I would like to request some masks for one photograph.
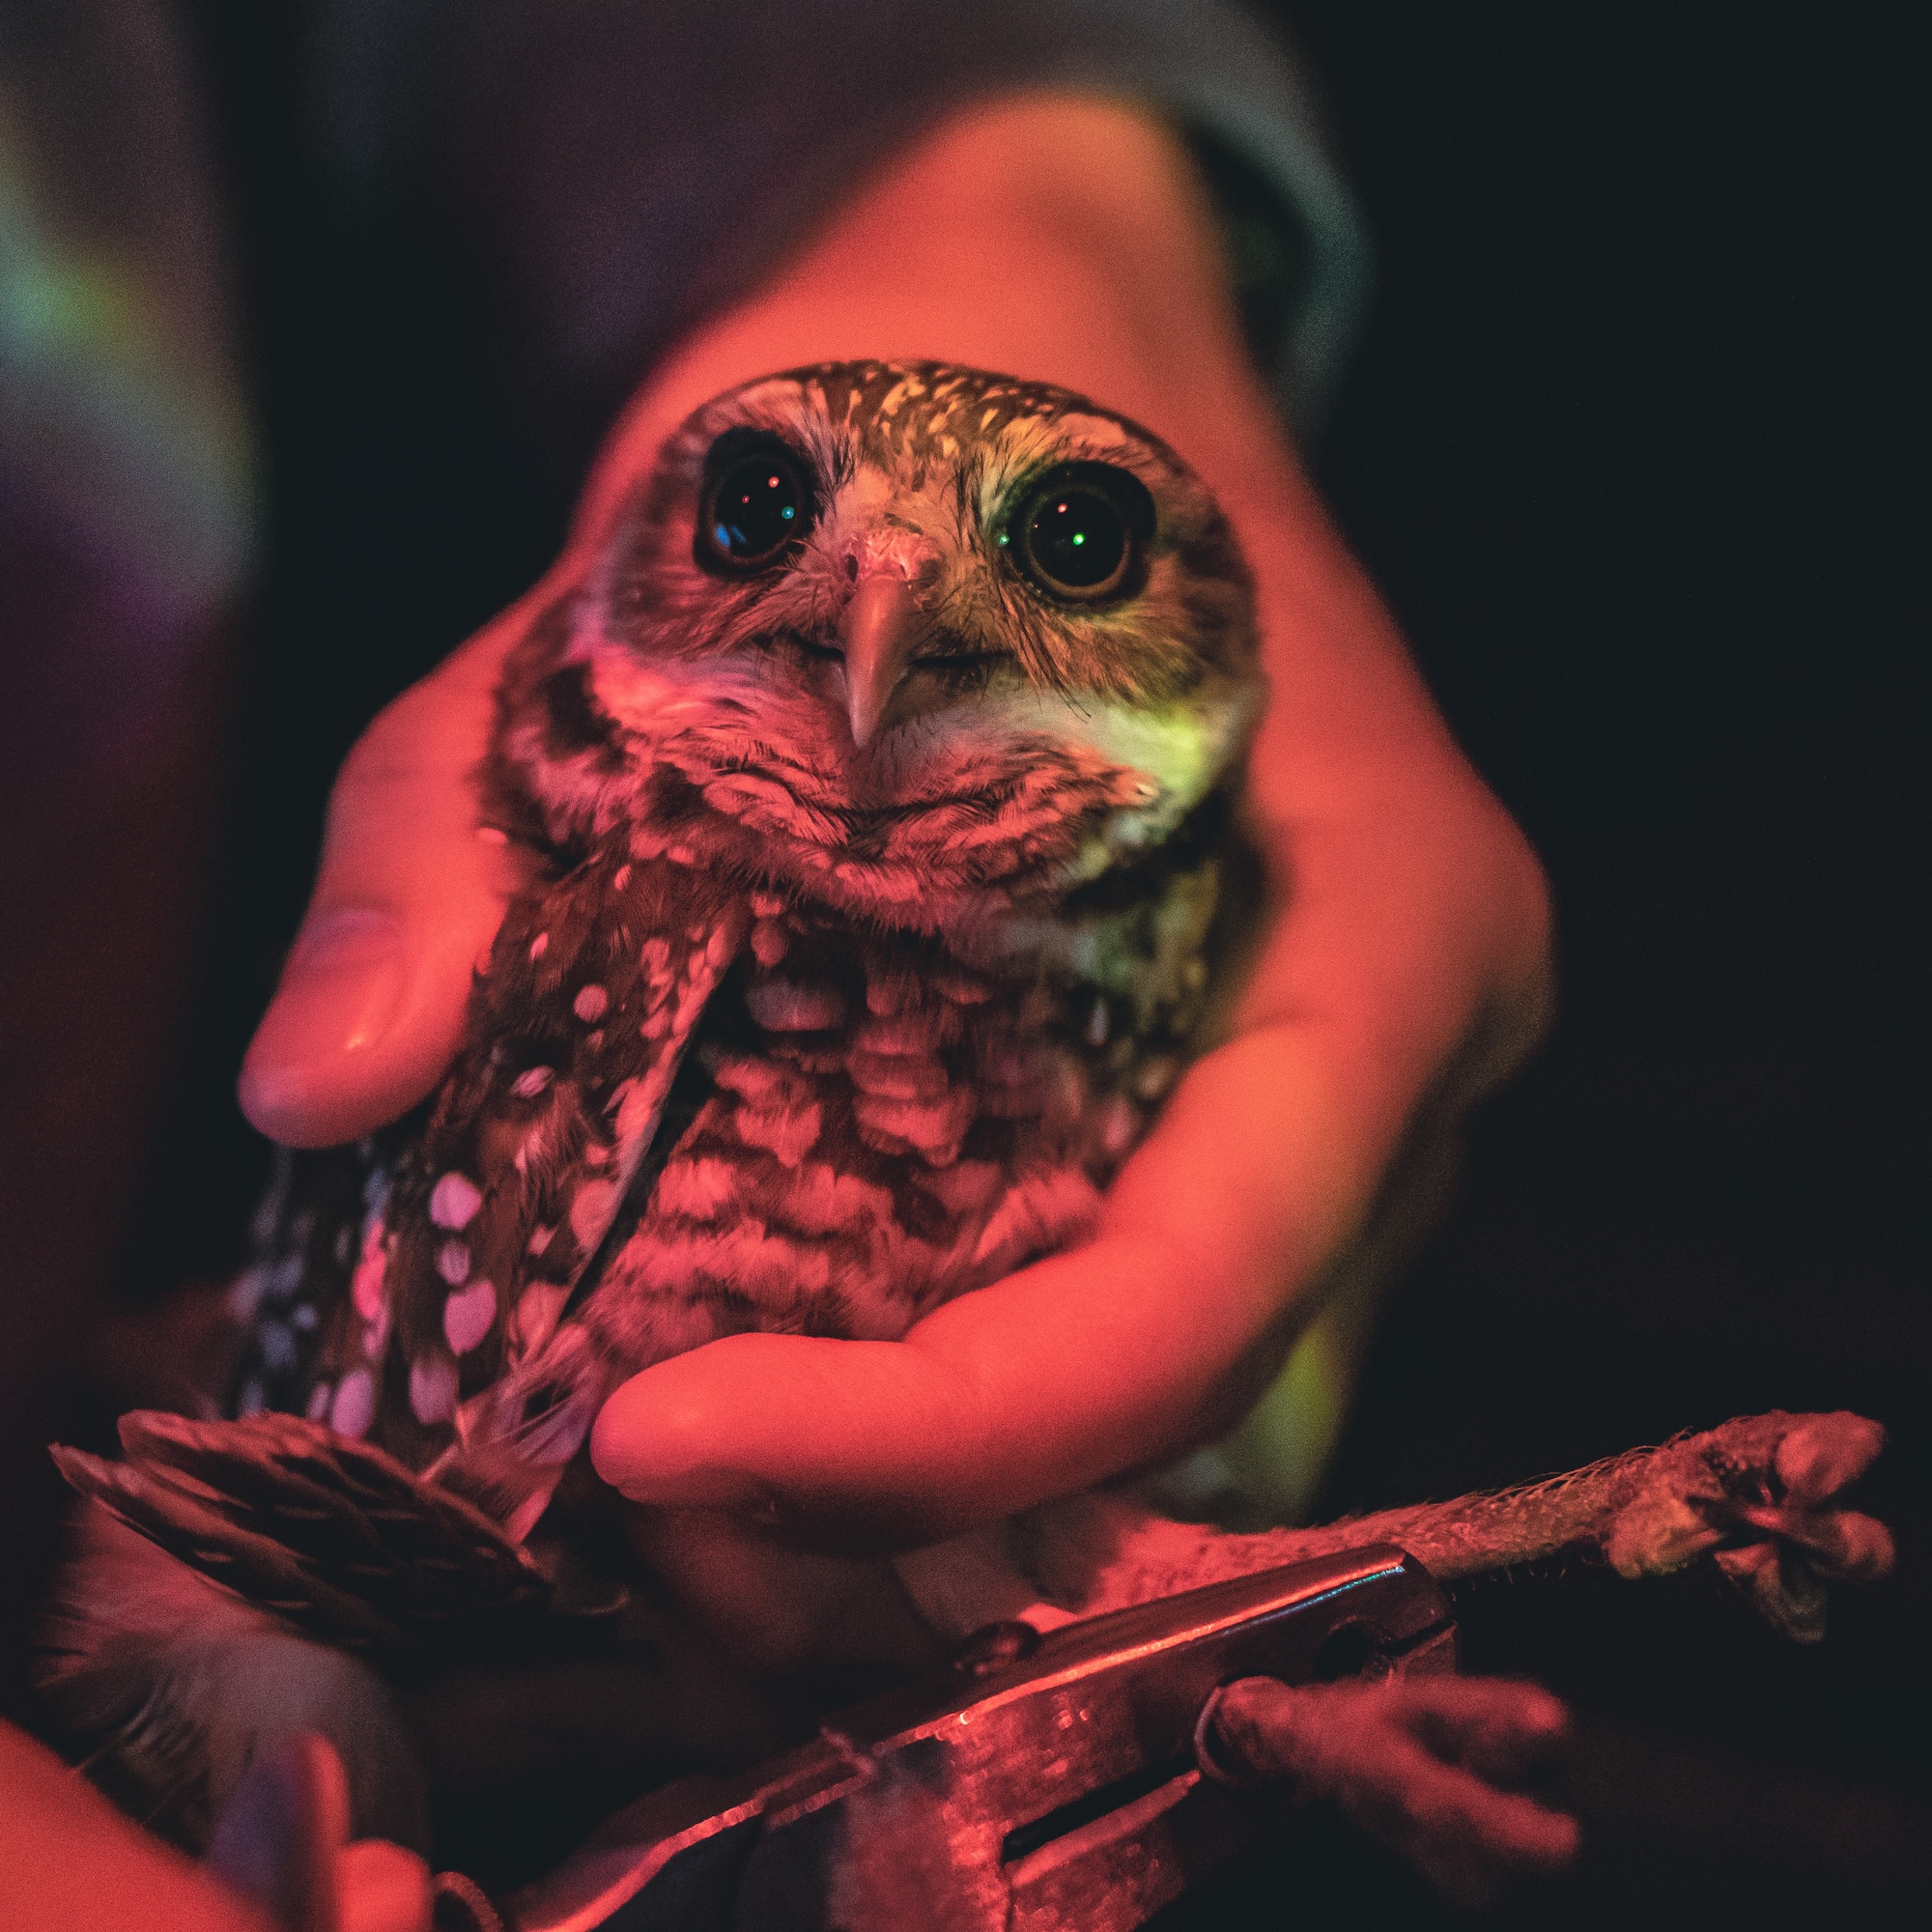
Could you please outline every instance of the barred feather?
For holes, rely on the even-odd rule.
[[[122,1420],[125,1460],[114,1463],[67,1448],[53,1453],[69,1483],[176,1556],[311,1635],[385,1658],[399,1658],[449,1637],[455,1629],[500,1632],[542,1611],[550,1586],[529,1559],[470,1503],[417,1476],[385,1453],[298,1418],[266,1414],[224,1424],[137,1410]]]

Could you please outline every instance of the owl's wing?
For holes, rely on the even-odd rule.
[[[420,1139],[400,1158],[321,1361],[307,1421],[273,1412],[209,1424],[143,1414],[123,1421],[125,1463],[56,1451],[68,1482],[185,1562],[319,1635],[382,1652],[400,1651],[449,1619],[526,1612],[546,1591],[515,1547],[537,1520],[622,1365],[604,1360],[579,1324],[558,1321],[647,1153],[695,1022],[742,944],[749,921],[742,892],[728,876],[667,859],[634,863],[618,851],[594,856],[510,910],[473,992],[464,1051],[437,1096]]]
[[[552,1595],[547,1579],[482,1512],[375,1448],[296,1417],[267,1412],[232,1422],[202,1422],[157,1412],[133,1411],[119,1424],[125,1461],[112,1462],[60,1446],[52,1452],[69,1484],[178,1558],[312,1634],[353,1648],[399,1656],[458,1627],[504,1629],[542,1613]]]
[[[478,1499],[521,1533],[587,1431],[612,1372],[558,1322],[647,1155],[680,1060],[706,1003],[742,946],[749,923],[742,890],[730,876],[667,856],[636,861],[620,839],[510,909],[473,991],[465,1047],[438,1097],[422,1138],[399,1172],[384,1215],[382,1293],[387,1312],[380,1435],[426,1450],[450,1443],[432,1472]]]

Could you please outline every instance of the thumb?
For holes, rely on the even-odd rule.
[[[238,1090],[243,1112],[262,1132],[288,1145],[320,1147],[349,1140],[403,1114],[431,1089],[457,1049],[474,962],[493,937],[514,879],[513,857],[500,833],[480,826],[476,776],[491,731],[494,688],[504,651],[521,627],[519,606],[384,710],[354,748],[331,794],[318,882],[277,992],[248,1050]]]
[[[335,1749],[317,1733],[302,1732],[252,1762],[224,1805],[212,1833],[206,1864],[228,1886],[267,1911],[279,1932],[429,1932],[432,1917],[430,1875],[422,1860],[400,1846],[378,1840],[348,1841],[350,1804],[345,1773]]]
[[[348,1794],[342,1764],[332,1747],[318,1734],[303,1732],[251,1763],[223,1808],[211,1835],[206,1863],[227,1885],[266,1909],[283,1932],[338,1932],[338,1862],[348,1833]]]

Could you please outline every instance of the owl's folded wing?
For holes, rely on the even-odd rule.
[[[740,881],[667,855],[638,861],[618,838],[551,885],[513,903],[473,990],[465,1047],[437,1098],[421,1140],[400,1169],[384,1215],[385,1367],[377,1417],[398,1425],[395,1438],[449,1444],[436,1472],[475,1497],[521,1535],[590,1425],[610,1373],[557,1326],[652,1147],[676,1070],[699,1016],[743,944],[749,921]]]
[[[133,1411],[119,1424],[126,1459],[117,1463],[58,1446],[52,1453],[69,1484],[178,1558],[314,1636],[381,1656],[399,1656],[465,1626],[501,1632],[541,1612],[552,1594],[544,1577],[482,1512],[377,1449],[298,1418],[265,1413],[236,1421],[205,1422],[151,1411]]]

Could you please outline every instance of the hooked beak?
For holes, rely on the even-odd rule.
[[[919,627],[918,607],[909,582],[891,569],[864,577],[854,591],[840,620],[847,710],[854,746],[864,749],[876,733],[907,666]]]

